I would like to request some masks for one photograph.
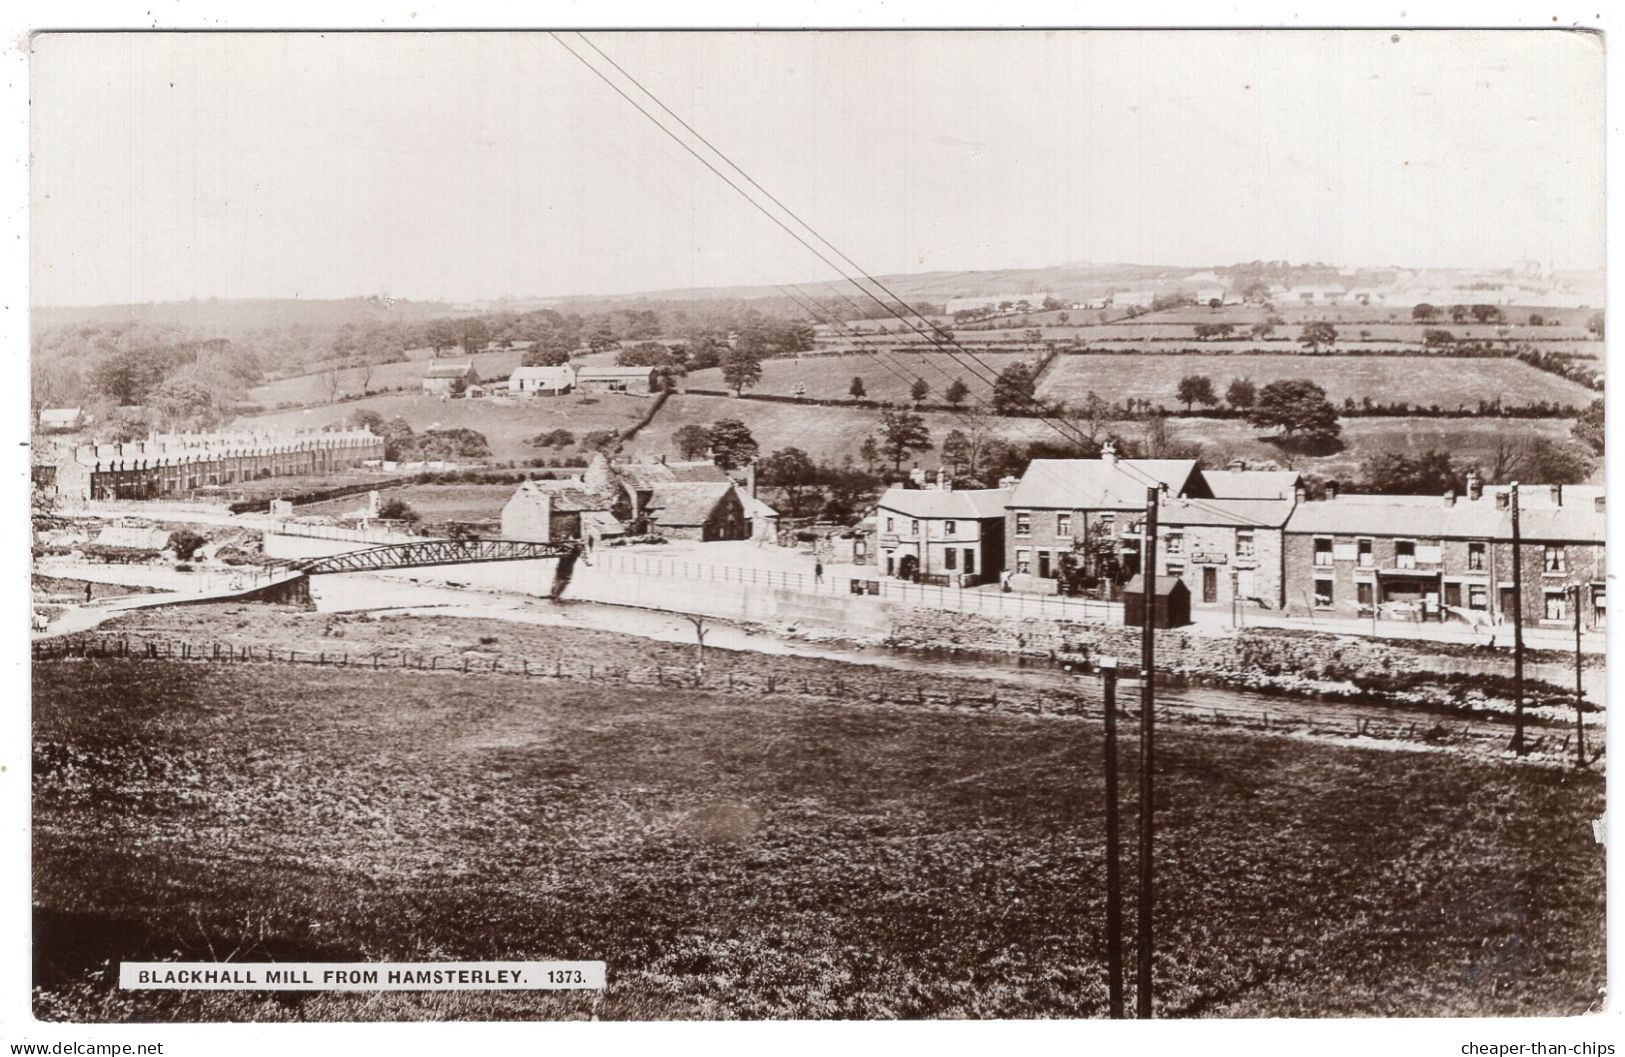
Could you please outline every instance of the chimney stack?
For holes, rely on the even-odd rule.
[[[1562,507],[1562,484],[1554,484],[1550,486],[1550,492],[1552,500],[1555,506]]]
[[[1115,442],[1108,440],[1103,443],[1100,458],[1109,464],[1115,464],[1117,461]]]
[[[1476,501],[1482,499],[1482,483],[1476,472],[1468,472],[1466,479],[1466,493],[1469,500]]]
[[[1502,490],[1495,493],[1496,506],[1498,510],[1506,510],[1510,509],[1510,493],[1506,490]]]
[[[753,498],[757,498],[757,464],[753,461],[747,467],[746,473],[747,485],[747,492]]]
[[[1229,470],[1236,472],[1241,472],[1246,470],[1246,463],[1244,459],[1238,457],[1232,459],[1228,465]]]
[[[1305,486],[1300,483],[1294,487],[1294,495],[1296,502],[1301,503],[1307,499],[1307,492]],[[1334,494],[1330,497],[1335,498]]]
[[[1594,511],[1600,514],[1605,512],[1605,497],[1601,495],[1594,497]]]
[[[1454,506],[1456,501],[1456,493],[1452,488],[1445,491],[1443,498],[1445,506]]]
[[[1324,493],[1327,500],[1334,500],[1338,497],[1339,491],[1339,483],[1334,480],[1326,483],[1324,487]]]

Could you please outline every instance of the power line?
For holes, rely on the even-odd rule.
[[[694,135],[725,163],[739,173],[822,243],[895,301],[922,320],[932,332],[923,331],[849,274],[815,246],[791,228],[703,156],[555,33],[551,36],[575,58],[635,109],[766,217],[883,310],[964,368],[966,364],[943,345],[932,324],[877,279],[865,272],[846,255],[749,177],[741,168],[674,113],[657,97],[605,54],[606,59],[641,91]],[[1082,433],[1064,422],[1059,424],[1041,412],[1032,416],[1076,445],[1086,439]],[[984,382],[996,383],[999,373],[952,338],[947,341],[967,356],[987,374],[979,374],[974,366],[967,368]],[[584,35],[577,33],[583,41],[603,55]]]

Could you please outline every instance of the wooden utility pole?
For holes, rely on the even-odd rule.
[[[1139,852],[1136,1003],[1138,1018],[1152,1018],[1153,930],[1153,873],[1152,860],[1154,829],[1154,691],[1155,671],[1156,573],[1158,491],[1155,486],[1147,488],[1146,511],[1143,529],[1141,702],[1139,781]]]
[[[1586,765],[1584,745],[1583,703],[1583,680],[1581,643],[1582,631],[1581,606],[1583,586],[1577,581],[1574,587],[1575,680],[1575,699],[1577,746],[1577,764],[1582,767]]]
[[[1116,694],[1118,673],[1116,657],[1101,657],[1098,662],[1104,681],[1104,740],[1107,916],[1106,920],[1109,1009],[1111,1019],[1123,1019],[1122,897],[1119,856],[1119,819],[1117,771]]]
[[[1523,612],[1522,600],[1521,547],[1519,483],[1515,481],[1509,485],[1509,499],[1511,514],[1514,628],[1514,688],[1515,698],[1514,729],[1512,748],[1516,755],[1524,755]]]

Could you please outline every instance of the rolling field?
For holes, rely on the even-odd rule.
[[[635,688],[501,676],[106,660],[41,662],[34,665],[34,1014],[47,1021],[260,1020],[1102,1017],[1105,1011],[1099,726],[1074,719],[877,706],[794,695]],[[1166,1016],[1567,1015],[1592,1007],[1605,978],[1603,858],[1587,822],[1603,810],[1602,776],[1420,752],[1369,750],[1214,729],[1166,727],[1159,738],[1158,1014]],[[242,960],[605,959],[606,992],[287,994],[116,991],[103,968],[122,959],[226,957]],[[1126,752],[1122,780],[1131,809],[1134,753]]]
[[[374,410],[387,420],[401,415],[419,432],[432,428],[471,428],[486,435],[496,461],[513,461],[560,454],[558,449],[538,450],[525,443],[539,433],[561,428],[570,430],[579,438],[590,431],[627,429],[648,411],[649,404],[645,398],[608,394],[592,397],[571,396],[553,399],[515,399],[443,400],[417,392],[369,397],[355,401],[239,418],[239,427],[276,429],[317,428],[344,421],[360,409]]]
[[[893,353],[876,350],[872,353],[763,360],[761,381],[748,392],[790,396],[798,383],[804,385],[807,399],[851,399],[850,388],[854,376],[863,379],[867,399],[907,404],[913,379],[922,378],[932,387],[928,402],[939,402],[955,378],[962,378],[972,394],[966,402],[989,399],[992,385],[982,377],[994,375],[1016,362],[1034,362],[1034,354],[976,352],[976,358],[988,366],[982,370],[962,354],[958,357],[970,365],[961,365],[945,354]],[[727,390],[718,367],[689,373],[686,384],[691,388]]]
[[[1260,387],[1277,380],[1309,377],[1324,388],[1334,405],[1367,397],[1380,404],[1404,401],[1446,409],[1477,408],[1479,401],[1501,398],[1508,407],[1540,403],[1584,407],[1597,395],[1586,387],[1514,360],[1405,357],[1356,357],[1318,356],[1311,359],[1290,356],[1242,354],[1159,356],[1149,352],[1144,355],[1062,354],[1045,374],[1038,391],[1041,399],[1076,402],[1092,391],[1113,402],[1129,398],[1146,399],[1176,410],[1183,407],[1174,394],[1179,380],[1186,375],[1208,375],[1221,399],[1230,380],[1249,378]]]
[[[506,379],[521,362],[524,352],[518,349],[480,353],[470,357],[457,352],[432,360],[430,349],[409,350],[407,361],[384,364],[373,367],[364,382],[368,391],[394,390],[404,386],[420,390],[422,377],[431,363],[460,363],[472,361],[482,379]],[[295,376],[266,383],[248,390],[247,401],[269,408],[285,403],[314,404],[328,401],[330,391],[326,372]],[[340,396],[362,393],[364,369],[346,368],[338,371]]]

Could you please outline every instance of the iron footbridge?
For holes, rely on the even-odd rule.
[[[288,564],[289,569],[310,575],[372,571],[429,566],[556,558],[573,559],[580,547],[575,542],[549,543],[506,540],[475,539],[461,540],[437,539],[389,545],[296,561]]]

